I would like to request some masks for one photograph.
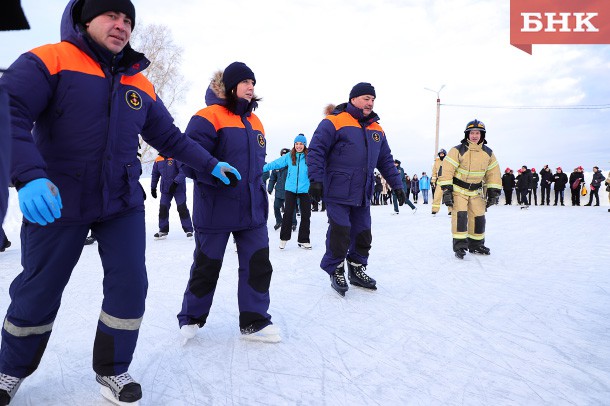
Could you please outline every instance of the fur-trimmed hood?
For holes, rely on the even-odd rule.
[[[219,70],[213,74],[211,79],[210,84],[206,92],[205,99],[206,105],[208,106],[216,104],[226,106],[226,91],[225,86],[222,80],[223,75],[223,71]],[[254,110],[259,104],[254,100],[259,100],[255,93],[253,96],[253,101],[249,103],[247,110],[250,111]]]

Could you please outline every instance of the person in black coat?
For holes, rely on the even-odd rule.
[[[520,200],[520,204],[527,206],[529,206],[528,195],[530,193],[532,186],[532,175],[529,169],[524,165],[521,169],[521,173],[518,179],[516,187],[517,191],[521,197]]]
[[[506,168],[503,176],[502,177],[502,186],[504,191],[505,197],[505,205],[512,205],[512,196],[513,190],[515,186],[515,177],[512,170],[510,168]]]
[[[572,206],[580,206],[580,202],[581,188],[585,183],[584,175],[582,166],[579,166],[571,173],[569,178],[569,182],[571,193],[571,200]]]
[[[599,197],[598,193],[599,189],[606,178],[603,175],[599,169],[596,165],[593,169],[593,177],[590,186],[590,198],[589,202],[584,206],[591,206],[592,204],[593,196],[595,196],[596,200],[595,206],[599,206]]]
[[[555,185],[554,186],[555,195],[554,206],[556,206],[558,202],[558,197],[562,206],[564,206],[564,192],[567,182],[568,184],[568,179],[567,175],[563,172],[561,167],[557,167],[555,175],[553,175],[552,181]]]
[[[532,187],[529,193],[529,201],[531,205],[532,194],[533,192],[535,206],[536,204],[537,206],[537,190],[540,178],[538,174],[534,168],[531,169],[532,181]]]
[[[546,205],[548,206],[550,203],[550,195],[551,185],[553,177],[553,174],[550,169],[546,164],[540,172],[541,200],[541,205],[545,205],[545,194],[546,196]]]

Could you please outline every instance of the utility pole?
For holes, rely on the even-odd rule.
[[[437,94],[437,99],[436,104],[437,102],[436,116],[436,123],[435,144],[434,154],[433,158],[435,159],[437,155],[439,147],[439,139],[440,117],[440,94],[441,90],[446,86],[442,85],[438,91],[436,91],[426,87],[423,89],[430,91]]]

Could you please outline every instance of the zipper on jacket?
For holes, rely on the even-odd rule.
[[[299,175],[300,163],[300,159],[297,153],[297,178],[296,183],[295,194],[296,194],[300,193],[298,191]]]

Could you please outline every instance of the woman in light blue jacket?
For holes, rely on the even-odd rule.
[[[299,134],[294,141],[294,145],[290,153],[283,156],[267,164],[263,168],[263,172],[288,167],[288,172],[285,185],[285,207],[280,234],[280,249],[284,249],[288,240],[291,238],[291,222],[297,199],[300,201],[301,218],[298,236],[298,247],[305,249],[311,249],[310,238],[310,230],[311,200],[308,192],[310,185],[306,161],[307,149],[307,142],[306,138],[303,134]]]

